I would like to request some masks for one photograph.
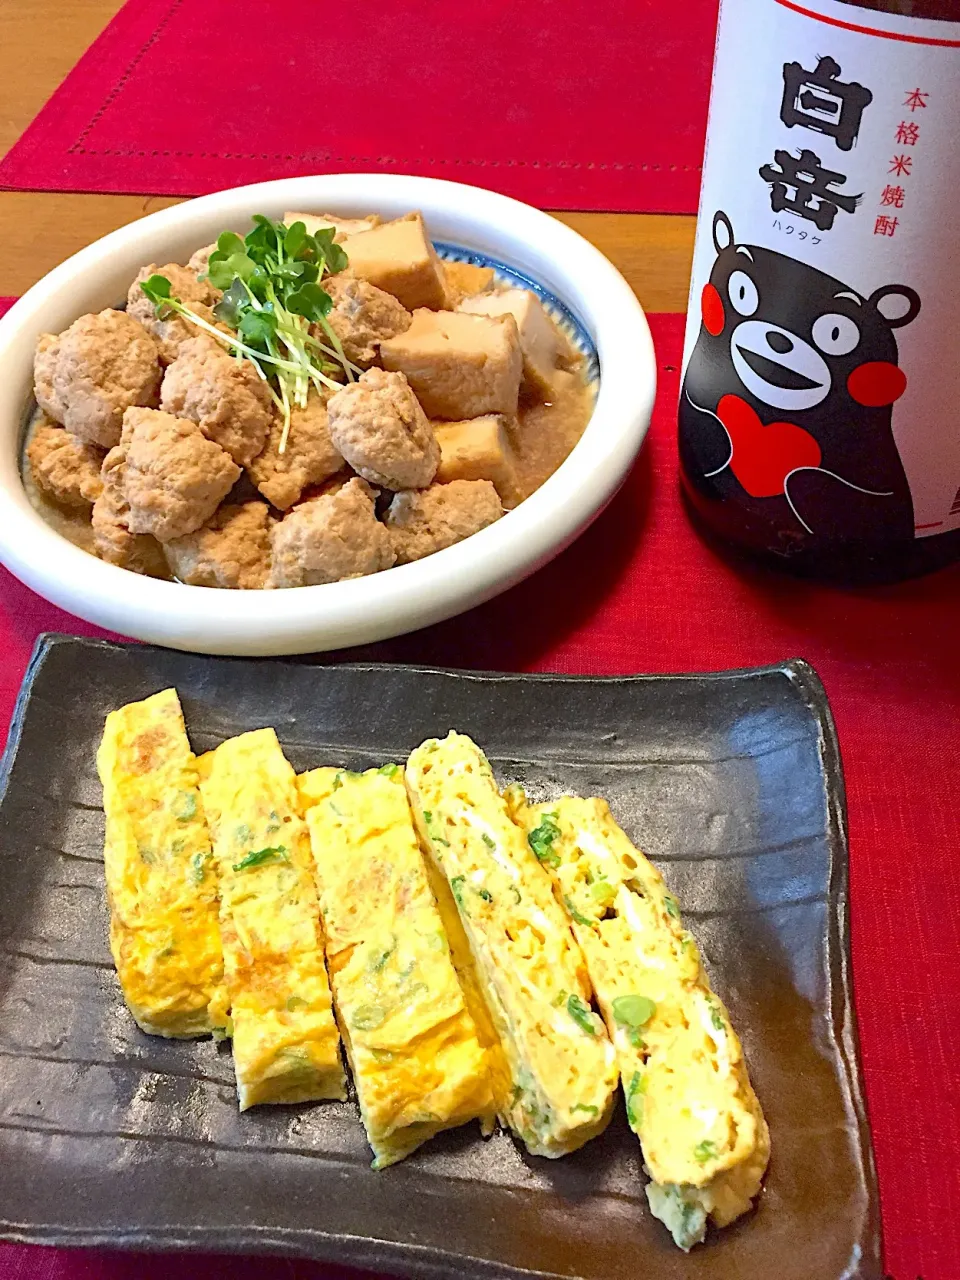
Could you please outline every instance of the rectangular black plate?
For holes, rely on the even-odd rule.
[[[39,642],[24,684],[4,761],[0,810],[0,1238],[56,1244],[303,1254],[424,1277],[555,1276],[615,1280],[637,1277],[805,1280],[880,1276],[878,1200],[858,1068],[850,979],[843,785],[834,730],[822,686],[807,664],[710,675],[608,679],[491,675],[378,665],[334,666],[200,657],[146,647],[47,636]],[[646,1209],[639,1149],[620,1111],[604,1136],[559,1162],[528,1157],[502,1132],[487,1142],[468,1129],[442,1135],[397,1167],[375,1174],[353,1103],[237,1111],[229,1049],[210,1042],[165,1042],[139,1033],[123,1006],[108,950],[101,853],[103,826],[94,756],[106,712],[172,684],[179,689],[191,738],[198,753],[241,731],[272,724],[297,770],[328,762],[356,768],[402,757],[424,738],[457,727],[482,743],[502,781],[519,779],[537,799],[568,790],[607,796],[619,821],[658,864],[677,893],[719,992],[731,1009],[772,1134],[773,1158],[759,1210],[686,1257]]]

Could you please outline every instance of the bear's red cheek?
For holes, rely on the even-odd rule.
[[[852,398],[865,407],[880,407],[892,404],[902,395],[906,387],[907,379],[900,367],[885,361],[866,362],[852,371],[847,380],[847,388]]]
[[[701,305],[703,322],[710,335],[717,336],[722,332],[725,322],[724,307],[719,293],[713,284],[707,283],[702,290]]]

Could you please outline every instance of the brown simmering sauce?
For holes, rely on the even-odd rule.
[[[523,498],[528,497],[552,475],[571,452],[583,433],[593,411],[596,392],[595,386],[587,384],[580,367],[557,375],[553,398],[545,402],[531,401],[521,403],[517,420],[508,427],[517,458],[518,486]]]

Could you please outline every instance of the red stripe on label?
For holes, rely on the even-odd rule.
[[[960,40],[945,39],[880,30],[852,23],[820,14],[790,0],[775,0],[776,3],[792,11],[832,26],[857,33],[909,43],[932,46],[956,48],[960,48]]]
[[[917,530],[938,527],[945,523],[942,521],[937,521],[937,522],[915,525],[915,531]]]

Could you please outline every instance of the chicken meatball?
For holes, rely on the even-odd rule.
[[[334,305],[327,317],[328,322],[340,341],[348,359],[358,365],[367,367],[377,359],[380,341],[405,332],[412,322],[412,316],[394,296],[361,279],[339,275],[323,280],[323,287],[332,297]],[[317,327],[316,335],[320,341],[329,341],[328,336]]]
[[[150,533],[161,542],[191,533],[209,519],[242,472],[222,447],[207,439],[196,424],[163,412],[146,409],[129,409],[125,415],[120,444],[108,453],[101,468],[105,489],[113,490],[127,509],[122,519],[131,533]]]
[[[184,583],[199,586],[239,589],[257,589],[264,588],[269,568],[271,521],[268,508],[264,502],[253,501],[240,505],[223,504],[208,522],[195,532],[166,542],[163,547],[167,562],[173,574]]]
[[[150,264],[139,272],[128,293],[127,315],[139,321],[157,342],[162,362],[167,365],[176,359],[182,342],[196,337],[198,331],[195,325],[173,312],[158,315],[154,305],[141,288],[142,283],[152,275],[158,274],[169,279],[173,296],[211,324],[217,324],[212,308],[223,295],[206,280],[199,280],[196,272],[177,264],[161,266]]]
[[[181,344],[177,359],[168,366],[162,381],[160,406],[163,411],[197,423],[205,436],[219,445],[242,467],[248,464],[262,451],[270,427],[273,404],[268,387],[248,360],[238,361],[214,340],[205,336],[195,336]]]
[[[358,382],[349,384],[331,397],[328,403],[330,435],[334,445],[357,473],[372,483],[393,490],[427,487],[432,480],[439,464],[440,452],[435,433],[403,374],[372,368],[363,373]]]
[[[311,393],[304,408],[294,407],[291,411],[290,427],[284,452],[280,455],[279,446],[283,429],[283,418],[278,414],[274,415],[266,445],[263,450],[248,466],[248,473],[262,495],[277,508],[285,510],[297,502],[305,488],[324,481],[343,467],[344,460],[332,443],[329,430],[327,408],[320,396]]]
[[[374,508],[375,492],[361,480],[354,478],[336,491],[306,501],[287,514],[273,529],[271,586],[282,588],[321,584],[368,575],[390,567],[396,559],[386,529],[377,521]]]
[[[64,429],[46,422],[41,422],[34,432],[26,451],[27,460],[34,483],[44,496],[63,507],[88,511],[99,496],[103,488],[100,473],[103,451],[79,440]]]
[[[119,441],[123,415],[128,407],[157,405],[160,375],[156,342],[135,319],[121,311],[108,309],[96,314],[82,316],[60,335],[43,334],[38,338],[34,366],[36,400],[46,414],[82,440],[108,449]]]
[[[485,480],[457,480],[447,484],[436,484],[422,491],[396,494],[383,516],[396,554],[397,564],[417,560],[454,544],[495,522],[504,512],[494,484]]]
[[[116,487],[107,483],[93,506],[91,515],[94,549],[99,558],[108,563],[145,575],[167,577],[165,558],[159,543],[151,535],[131,533],[127,524],[129,509]]]

